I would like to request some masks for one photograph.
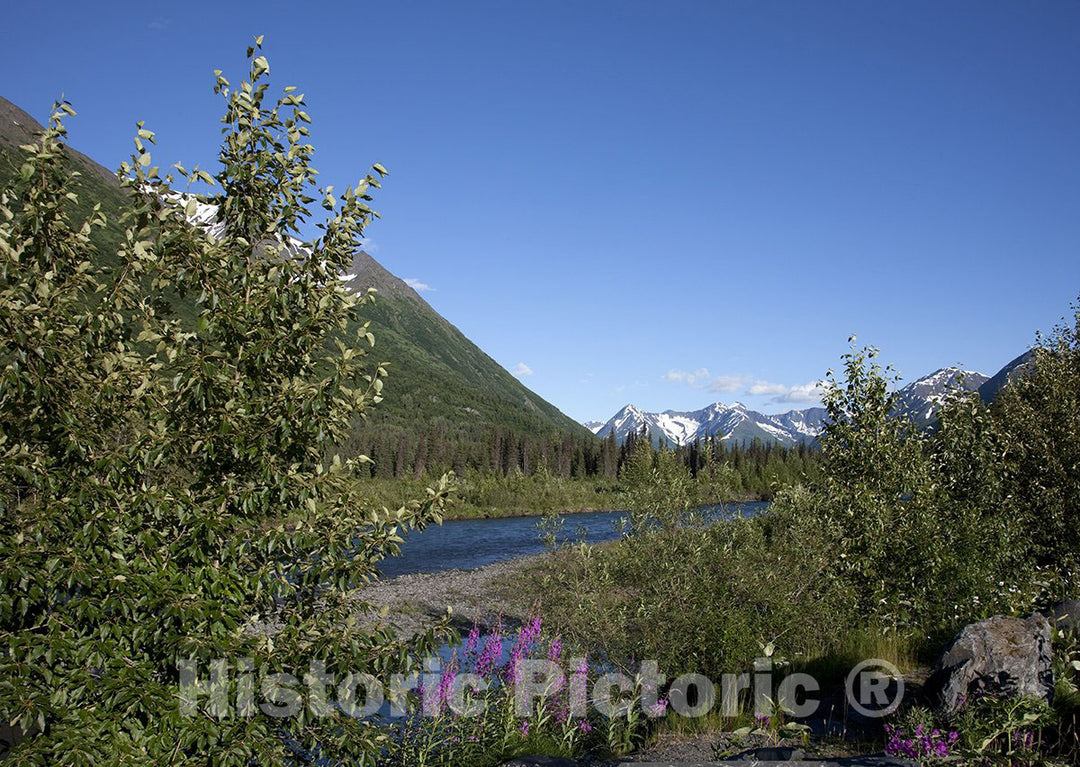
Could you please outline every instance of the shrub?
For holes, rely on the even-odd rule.
[[[384,371],[368,367],[365,349],[372,341],[358,311],[367,299],[350,294],[339,281],[374,213],[366,204],[378,178],[371,174],[337,199],[329,188],[318,192],[330,215],[316,241],[301,249],[293,236],[309,212],[313,182],[303,98],[289,87],[275,104],[267,104],[268,63],[257,45],[248,50],[251,78],[234,89],[219,72],[214,89],[226,99],[220,173],[177,170],[190,181],[217,182],[219,195],[179,198],[151,161],[152,133],[140,124],[132,162],[123,166],[130,203],[122,246],[116,255],[94,253],[89,234],[106,223],[97,211],[87,222],[68,220],[68,180],[60,149],[67,104],[60,104],[39,144],[31,146],[16,183],[0,195],[0,463],[0,719],[17,727],[17,758],[42,762],[277,762],[303,751],[370,759],[386,736],[364,721],[318,714],[313,702],[286,719],[232,708],[243,658],[258,672],[304,672],[316,660],[339,680],[345,672],[383,674],[412,667],[415,651],[434,644],[434,633],[410,647],[378,628],[359,630],[348,589],[372,577],[375,562],[397,547],[404,529],[437,520],[447,492],[446,479],[423,500],[393,511],[367,509],[357,491],[353,464],[332,454],[356,415],[378,401]],[[196,664],[201,682],[217,658],[232,675],[224,699],[179,700],[178,664]],[[222,231],[213,236],[188,221],[200,201],[216,205]]]
[[[1028,368],[1001,390],[990,409],[1003,440],[1003,479],[1009,491],[1009,510],[1023,531],[1027,555],[1034,565],[1058,574],[1074,589],[1080,572],[1080,462],[1080,304],[1073,307],[1073,323],[1061,323],[1049,337],[1039,336]]]

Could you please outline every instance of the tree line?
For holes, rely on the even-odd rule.
[[[350,436],[344,453],[369,457],[368,473],[374,479],[394,479],[436,477],[450,470],[461,476],[474,474],[506,477],[518,474],[531,478],[542,472],[556,479],[617,480],[636,451],[644,447],[654,453],[671,453],[693,478],[714,481],[721,477],[731,497],[723,500],[745,497],[769,498],[777,487],[818,477],[821,450],[808,444],[788,446],[756,440],[746,443],[726,441],[714,436],[678,446],[655,446],[644,431],[632,433],[620,445],[613,434],[603,438],[554,432],[538,435],[501,427],[489,427],[477,436],[465,431],[448,420],[439,420],[420,434],[392,424],[362,427]]]

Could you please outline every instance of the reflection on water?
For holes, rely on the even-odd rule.
[[[538,553],[545,550],[536,525],[542,519],[536,516],[452,521],[410,534],[402,548],[402,556],[382,561],[380,569],[384,579],[412,573],[434,572],[451,569],[472,569],[515,557]],[[584,533],[590,543],[618,538],[617,525],[626,512],[609,511],[571,514],[563,516],[564,522],[559,537],[561,541],[578,541]],[[758,514],[768,506],[768,502],[752,502],[715,506],[704,511],[717,519]]]

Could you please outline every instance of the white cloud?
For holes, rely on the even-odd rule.
[[[685,384],[698,389],[703,389],[722,394],[747,395],[768,398],[769,402],[776,404],[791,404],[814,403],[820,401],[821,390],[817,382],[793,386],[752,378],[748,376],[730,375],[712,376],[707,368],[702,367],[692,372],[677,369],[673,369],[661,377],[664,381]]]
[[[513,369],[511,372],[515,377],[522,377],[532,375],[533,371],[528,365],[523,362],[519,362]]]
[[[709,378],[710,374],[708,370],[702,367],[692,372],[688,372],[675,369],[671,370],[663,376],[663,380],[670,382],[685,383],[695,388],[701,388],[706,385],[702,381]]]
[[[764,381],[756,381],[746,390],[749,394],[757,396],[765,396],[770,397],[770,402],[777,403],[803,404],[819,402],[822,391],[817,381],[805,384],[792,386]]]
[[[423,282],[417,278],[410,277],[403,280],[408,286],[419,292],[429,292],[435,290],[431,286]]]
[[[709,390],[719,393],[732,393],[745,391],[747,385],[750,379],[744,376],[718,376],[711,381],[708,386]]]
[[[756,396],[782,396],[788,393],[790,387],[782,384],[772,383],[765,381],[756,381],[748,387],[747,393]]]

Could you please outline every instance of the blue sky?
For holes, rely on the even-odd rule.
[[[42,120],[62,92],[80,113],[69,123],[71,143],[111,168],[127,157],[138,119],[158,134],[156,162],[215,165],[221,103],[211,90],[213,68],[241,80],[244,49],[254,35],[263,33],[274,86],[297,85],[307,96],[320,179],[344,189],[378,161],[392,173],[375,201],[383,217],[369,231],[374,256],[396,275],[417,281],[431,304],[502,365],[575,419],[606,419],[628,401],[648,410],[688,409],[737,400],[770,413],[806,406],[812,383],[837,364],[851,334],[872,345],[909,380],[951,363],[992,374],[1057,323],[1080,293],[1080,4],[1073,2],[550,2],[329,2],[301,12],[294,3],[19,3],[5,12],[2,94]]]

